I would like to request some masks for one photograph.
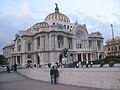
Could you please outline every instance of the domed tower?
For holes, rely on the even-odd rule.
[[[70,19],[65,15],[59,12],[58,4],[55,3],[56,7],[55,8],[55,12],[48,15],[46,17],[44,20],[44,22],[46,22],[50,25],[55,25],[60,24],[64,25],[65,23],[65,25],[69,23],[70,23]]]

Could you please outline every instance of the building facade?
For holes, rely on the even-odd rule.
[[[69,18],[65,15],[59,12],[59,8],[58,7],[56,3],[55,12],[47,15],[43,22],[39,22],[35,24],[30,28],[24,31],[20,31],[15,35],[14,44],[12,44],[10,48],[11,52],[10,56],[11,58],[10,62],[13,64],[16,62],[16,63],[24,65],[26,64],[28,60],[31,60],[32,63],[37,65],[42,64],[46,64],[50,62],[53,63],[57,62],[62,63],[63,61],[64,56],[63,55],[63,49],[68,49],[67,57],[67,61],[70,62],[75,60],[80,61],[90,61],[102,59],[104,57],[103,44],[103,38],[101,33],[99,32],[94,32],[90,34],[88,33],[87,28],[85,24],[78,24],[77,22],[73,23],[71,23]],[[7,48],[8,50],[8,45],[3,48],[4,55]]]
[[[120,36],[115,37],[114,39],[110,39],[106,41],[105,50],[106,56],[114,56],[112,55],[120,56]]]

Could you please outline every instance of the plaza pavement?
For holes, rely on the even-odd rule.
[[[85,87],[73,86],[61,84],[58,84],[54,85],[49,82],[45,82],[31,79],[23,76],[17,73],[14,73],[12,70],[11,73],[7,73],[6,70],[7,69],[0,69],[0,90],[104,90],[106,89],[101,89],[93,88]]]

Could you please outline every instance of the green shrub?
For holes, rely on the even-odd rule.
[[[105,57],[105,59],[99,60],[97,60],[93,61],[93,64],[100,64],[102,62],[106,63],[104,64],[109,64],[110,61],[113,61],[115,63],[120,63],[120,56],[109,56]]]

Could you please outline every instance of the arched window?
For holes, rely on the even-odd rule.
[[[76,39],[76,49],[81,49],[83,44],[82,43],[84,37],[84,33],[82,31],[78,30],[75,35]]]
[[[101,48],[101,41],[99,39],[97,42],[97,46],[100,51]]]

